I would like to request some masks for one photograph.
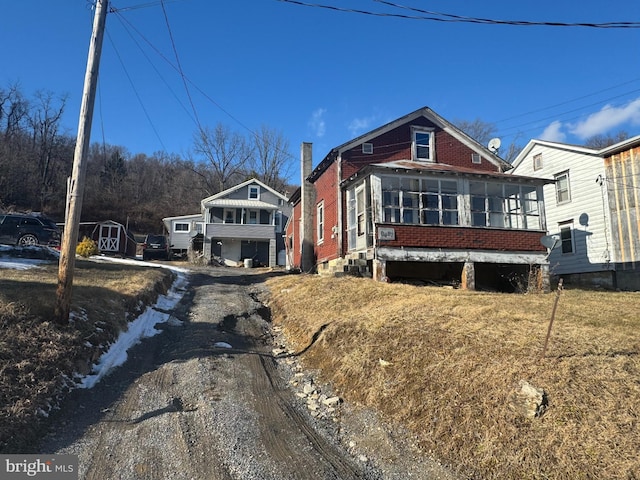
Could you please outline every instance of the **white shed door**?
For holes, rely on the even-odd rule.
[[[101,252],[119,252],[119,226],[107,225],[102,225],[100,228],[100,233],[99,238],[98,247]]]

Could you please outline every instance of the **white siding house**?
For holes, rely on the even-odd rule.
[[[285,264],[283,230],[291,211],[287,197],[256,179],[251,179],[224,191],[201,200],[201,215],[203,219],[203,254],[208,261],[214,258],[229,265],[236,265],[249,259],[255,264],[273,266]]]
[[[174,256],[186,257],[188,251],[192,244],[193,239],[199,234],[203,234],[203,218],[201,214],[188,215],[163,218],[163,222],[169,237],[169,245]]]
[[[529,175],[550,179],[555,182],[544,187],[544,201],[548,233],[557,239],[556,246],[549,253],[550,274],[556,278],[562,277],[566,283],[594,285],[612,288],[633,288],[633,282],[620,282],[620,271],[636,268],[619,255],[618,241],[612,227],[619,212],[614,196],[616,181],[606,163],[605,156],[615,150],[615,146],[600,150],[560,143],[532,139],[514,161],[510,174]],[[636,143],[640,143],[640,137],[636,137]]]

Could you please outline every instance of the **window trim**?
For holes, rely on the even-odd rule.
[[[191,230],[191,226],[190,222],[175,222],[173,225],[173,232],[176,233],[189,233]],[[186,225],[186,229],[177,229],[178,225]]]
[[[571,196],[570,179],[569,170],[567,170],[562,172],[555,175],[554,176],[555,183],[556,203],[558,205],[566,204],[571,202]],[[561,191],[559,187],[560,183],[559,181],[562,177],[566,177],[566,190],[567,200],[560,200],[560,193],[566,191],[563,189]]]
[[[248,199],[251,200],[259,200],[260,198],[260,186],[258,185],[249,185],[248,188]],[[255,196],[252,196],[252,192],[254,192],[255,190]]]
[[[540,170],[543,168],[542,159],[542,155],[543,154],[539,153],[533,156],[533,170],[536,171]]]
[[[411,129],[411,136],[412,160],[419,162],[424,162],[435,163],[435,137],[433,128],[413,126]],[[429,135],[429,146],[428,144],[429,153],[429,157],[419,157],[418,154],[419,146],[423,145],[425,144],[418,144],[417,137],[420,134]]]
[[[324,226],[325,222],[324,213],[324,199],[316,205],[316,228],[317,244],[322,244],[324,241]]]
[[[575,246],[575,232],[574,223],[573,219],[568,221],[559,222],[558,224],[560,239],[560,251],[561,255],[572,255],[576,253]],[[569,231],[569,238],[568,238],[571,249],[570,251],[564,251],[565,240],[563,237],[563,231]]]

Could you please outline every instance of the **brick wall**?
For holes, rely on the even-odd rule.
[[[545,247],[541,245],[540,239],[545,233],[538,231],[526,231],[463,227],[444,227],[413,225],[378,224],[378,227],[389,227],[395,229],[395,241],[379,241],[380,246],[398,247],[402,246],[409,247],[441,248],[452,249],[471,249],[509,251],[546,251]]]
[[[341,227],[338,223],[338,201],[339,187],[337,184],[337,165],[335,162],[313,183],[316,190],[316,204],[313,209],[314,221],[314,243],[317,263],[327,261],[339,257],[338,244],[338,234],[334,235],[332,231],[333,226]],[[317,205],[324,200],[324,238],[322,243],[318,243],[317,220]]]
[[[342,178],[346,179],[365,166],[372,163],[381,163],[398,160],[410,160],[412,156],[411,148],[412,142],[411,126],[421,126],[435,129],[436,162],[453,166],[477,169],[482,172],[500,172],[499,168],[483,157],[480,164],[472,164],[472,150],[445,131],[436,127],[426,119],[421,117],[410,123],[401,126],[369,141],[374,145],[374,154],[363,154],[361,144],[342,154],[343,164]]]

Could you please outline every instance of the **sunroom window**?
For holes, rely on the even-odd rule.
[[[523,229],[540,229],[541,225],[536,187],[513,184],[504,184],[492,182],[470,182],[469,186],[471,210],[471,225],[502,228]]]
[[[459,225],[458,198],[458,182],[454,180],[424,179],[405,177],[382,177],[383,221],[389,223],[423,224],[432,225]]]

